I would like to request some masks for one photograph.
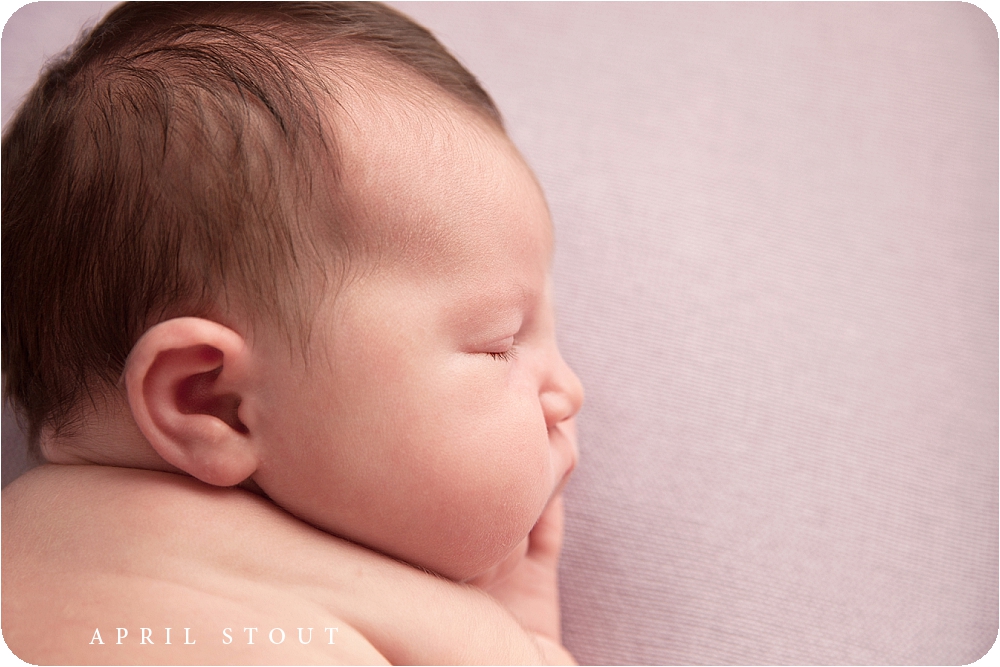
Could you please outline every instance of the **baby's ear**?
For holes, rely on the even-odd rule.
[[[255,473],[259,460],[245,401],[253,401],[251,375],[252,361],[250,349],[241,335],[223,325],[200,318],[184,317],[164,321],[152,327],[135,344],[126,363],[124,378],[132,415],[140,430],[159,455],[170,464],[209,484],[227,486],[238,484]]]

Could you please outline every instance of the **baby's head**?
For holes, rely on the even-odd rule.
[[[41,82],[12,122],[3,143],[3,356],[5,388],[29,423],[32,442],[51,460],[181,471],[215,485],[252,484],[285,509],[319,528],[458,580],[481,573],[516,548],[571,470],[576,456],[570,420],[582,403],[581,387],[556,348],[549,276],[553,236],[545,202],[532,174],[504,133],[495,107],[473,78],[428,33],[390,9],[374,5],[261,4],[248,7],[195,3],[191,6],[128,6],[118,9]]]

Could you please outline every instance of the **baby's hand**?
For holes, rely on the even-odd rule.
[[[563,536],[563,503],[561,492],[551,500],[527,538],[527,549],[519,548],[504,562],[469,582],[485,591],[506,607],[526,630],[555,645],[554,649],[565,651],[561,646],[561,634],[557,571]]]

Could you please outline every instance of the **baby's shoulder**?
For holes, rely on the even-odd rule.
[[[20,658],[33,663],[371,664],[464,663],[527,664],[542,659],[537,645],[498,603],[478,589],[451,582],[313,528],[265,499],[243,490],[211,487],[194,479],[167,473],[96,466],[43,466],[21,477],[2,492],[3,637]]]
[[[251,542],[269,543],[273,538],[308,534],[313,530],[265,499],[240,489],[213,487],[185,475],[146,470],[95,465],[58,465],[46,464],[26,473],[3,490],[3,550],[16,558],[30,552],[32,561],[62,563],[58,570],[92,568],[148,575],[179,557],[187,567],[214,564],[229,569],[252,555],[239,553]],[[259,560],[267,554],[253,554]]]
[[[147,519],[151,514],[162,519],[181,514],[191,507],[203,508],[233,506],[237,499],[249,495],[229,489],[210,487],[184,475],[147,470],[97,465],[67,465],[45,464],[31,470],[3,489],[3,517],[17,521],[31,515],[32,520],[53,521],[69,527],[67,520],[79,521],[88,518],[96,520],[95,528],[116,524],[140,516]]]
[[[304,594],[306,581],[322,586],[322,576],[309,576],[296,564],[295,551],[313,552],[300,561],[315,567],[320,559],[330,568],[339,560],[336,548],[327,548],[334,539],[300,522],[266,500],[241,490],[214,488],[175,474],[95,466],[43,466],[26,474],[2,491],[3,638],[21,659],[37,663],[263,663],[385,663],[384,657],[321,596]]]

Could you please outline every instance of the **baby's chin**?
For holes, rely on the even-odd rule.
[[[468,578],[463,581],[476,587],[485,588],[506,578],[518,565],[526,555],[529,543],[528,536],[525,536],[507,555],[494,565],[481,573]]]

